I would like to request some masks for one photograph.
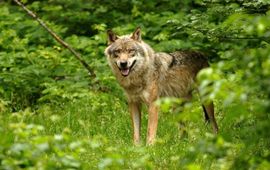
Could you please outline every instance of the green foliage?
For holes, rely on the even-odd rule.
[[[13,140],[6,144],[2,145],[0,149],[1,165],[2,169],[20,169],[18,168],[27,169],[33,168],[38,169],[81,169],[82,165],[78,158],[79,153],[83,152],[84,150],[82,146],[84,142],[80,140],[80,141],[71,140],[71,136],[65,132],[61,134],[55,134],[54,136],[50,136],[41,134],[44,130],[43,126],[33,124],[15,123],[11,123],[9,127],[5,133],[11,136]]]
[[[165,0],[153,1],[124,0],[116,1],[53,0],[47,1],[23,0],[27,7],[36,12],[51,28],[80,53],[94,70],[97,76],[95,79],[90,79],[87,72],[73,56],[53,39],[48,33],[11,1],[0,2],[0,135],[0,169],[191,169],[270,169],[269,115],[270,101],[270,2],[266,0],[197,0],[169,1]],[[157,144],[152,147],[133,147],[131,143],[131,129],[124,97],[121,90],[110,71],[103,53],[106,45],[106,30],[112,28],[119,34],[131,33],[137,26],[141,26],[143,31],[143,39],[157,51],[171,51],[179,49],[191,49],[203,51],[209,56],[211,67],[200,72],[197,78],[202,101],[214,100],[218,121],[221,131],[218,136],[212,136],[207,132],[211,130],[203,124],[202,112],[197,96],[192,103],[183,104],[180,99],[165,98],[157,102],[161,107],[160,121]],[[179,135],[177,125],[179,121],[187,125],[181,130],[182,136]],[[147,115],[143,114],[143,124],[147,124]],[[147,131],[144,125],[142,131]]]

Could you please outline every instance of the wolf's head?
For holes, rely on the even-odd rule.
[[[108,46],[105,50],[105,53],[111,67],[116,74],[120,74],[125,77],[126,77],[139,71],[143,68],[146,61],[149,61],[149,56],[152,55],[153,51],[149,46],[142,41],[141,36],[141,32],[140,28],[137,28],[133,33],[129,35],[119,36],[110,30],[109,29],[107,33],[108,35]]]

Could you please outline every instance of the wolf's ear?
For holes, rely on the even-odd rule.
[[[139,27],[137,27],[135,31],[133,33],[131,37],[133,39],[140,42],[141,40],[141,28]]]
[[[114,42],[118,39],[117,35],[111,30],[109,30],[107,31],[108,41],[108,45],[112,44]]]

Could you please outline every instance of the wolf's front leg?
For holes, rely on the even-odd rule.
[[[139,144],[140,142],[140,136],[141,120],[141,104],[139,103],[134,102],[130,102],[129,105],[129,109],[132,121],[133,131],[133,141],[135,145]]]
[[[158,108],[155,104],[154,102],[150,104],[148,110],[148,125],[147,140],[147,144],[151,145],[152,144],[154,143],[157,131],[158,121]]]

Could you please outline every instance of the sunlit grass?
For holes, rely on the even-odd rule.
[[[142,145],[136,147],[132,145],[131,122],[127,108],[126,102],[120,100],[114,96],[106,94],[100,94],[98,95],[92,95],[87,98],[80,99],[69,102],[59,106],[44,104],[40,105],[38,109],[32,111],[28,109],[24,111],[16,113],[12,116],[6,117],[1,120],[6,123],[2,127],[8,126],[12,122],[22,122],[28,124],[35,124],[44,126],[44,133],[48,135],[60,134],[64,131],[70,133],[72,140],[85,139],[97,142],[95,147],[93,143],[89,146],[86,146],[86,151],[81,156],[81,161],[84,162],[85,166],[91,168],[120,167],[130,168],[143,167],[163,169],[169,169],[179,167],[180,161],[188,150],[205,132],[209,132],[209,128],[205,125],[198,102],[194,108],[189,111],[192,113],[181,113],[184,114],[198,114],[192,122],[187,122],[188,136],[181,137],[179,131],[178,123],[174,120],[177,116],[170,113],[161,113],[160,116],[157,143],[153,146],[146,146],[145,144],[147,121],[147,115],[144,110],[142,118]],[[114,102],[110,99],[114,97]]]

